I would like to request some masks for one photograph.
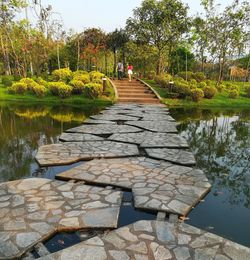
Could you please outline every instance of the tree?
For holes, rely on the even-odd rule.
[[[127,35],[125,31],[121,29],[120,30],[116,29],[116,30],[108,34],[107,39],[107,45],[109,49],[113,52],[113,57],[114,62],[113,66],[113,70],[114,76],[116,72],[117,56],[116,54],[118,50],[122,50],[122,54],[123,64],[125,64],[125,45],[129,40]]]
[[[250,4],[247,2],[238,3],[240,2],[238,0],[234,0],[232,4],[226,7],[222,13],[217,14],[216,11],[217,8],[214,3],[214,0],[203,0],[202,3],[206,12],[206,17],[208,26],[209,46],[209,53],[217,59],[219,66],[219,72],[217,82],[218,85],[223,80],[225,64],[229,57],[237,53],[237,54],[241,53],[244,49],[246,44],[249,40],[249,36],[250,16]]]
[[[141,6],[135,9],[132,17],[127,20],[127,29],[133,39],[143,43],[147,43],[156,47],[158,52],[157,73],[158,75],[163,69],[162,63],[163,55],[167,50],[170,55],[173,48],[179,41],[182,35],[188,30],[189,20],[187,16],[187,11],[188,7],[178,0],[144,0]]]

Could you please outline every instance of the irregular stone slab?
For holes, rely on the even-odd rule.
[[[170,148],[188,148],[188,145],[185,139],[180,136],[180,135],[168,133],[154,133],[146,131],[143,132],[137,133],[136,133],[114,134],[108,138],[110,140],[136,144],[143,148],[158,147],[165,148],[163,147]]]
[[[140,155],[138,149],[136,145],[121,143],[114,142],[110,141],[96,141],[94,142],[70,142],[66,143],[58,144],[47,145],[39,147],[36,157],[35,157],[40,166],[63,165],[68,164],[84,160],[88,160],[96,158],[107,158],[124,157]]]
[[[144,121],[170,121],[175,122],[175,119],[172,117],[168,115],[156,113],[148,113],[144,115],[141,120]]]
[[[64,172],[57,175],[57,177],[66,180],[76,180],[85,181],[94,184],[111,185],[128,189],[132,189],[134,200],[134,205],[136,208],[156,211],[162,211],[182,215],[186,215],[200,200],[210,189],[211,185],[203,172],[187,167],[174,165],[170,163],[158,160],[151,159],[143,157],[137,157],[133,158],[111,159],[93,160]],[[113,200],[111,195],[108,200]]]
[[[59,138],[60,141],[69,142],[77,142],[94,141],[100,141],[104,140],[104,138],[97,136],[89,134],[75,133],[63,133]]]
[[[89,118],[85,120],[84,123],[85,124],[116,124],[116,122],[104,120],[97,120]]]
[[[177,133],[176,124],[176,123],[168,121],[127,121],[125,124],[138,127],[142,129],[154,132],[171,133]]]
[[[172,162],[178,164],[189,166],[195,165],[196,163],[194,156],[191,152],[185,150],[177,149],[157,148],[146,148],[146,151],[149,156],[156,159],[160,159]]]
[[[214,259],[232,259],[249,260],[250,249],[215,235],[190,226],[186,224],[174,224],[166,222],[152,221],[140,221],[131,225],[114,230],[102,237],[95,237],[76,245],[58,252],[41,258],[43,260],[83,259],[85,260],[98,259],[115,259],[119,260],[140,259],[160,260],[175,259],[181,260],[192,259],[203,260]],[[196,246],[195,241],[204,241],[206,242]],[[188,238],[185,243],[181,242],[183,238]]]
[[[136,121],[140,119],[137,117],[127,116],[129,115],[114,114],[108,115],[110,114],[101,114],[97,115],[91,116],[92,119],[102,120],[113,121]]]
[[[119,125],[99,124],[98,126],[85,124],[78,127],[73,128],[66,130],[66,132],[73,133],[82,133],[100,135],[104,135],[118,133],[128,133],[139,132],[142,130],[137,128],[136,127],[124,125]]]
[[[7,201],[10,203],[1,209],[3,213],[0,218],[0,259],[17,259],[40,241],[44,240],[56,232],[67,231],[71,231],[84,228],[116,228],[121,204],[122,192],[111,190],[74,183],[67,183],[63,182],[37,178],[33,178],[3,183],[0,186],[0,195],[0,200],[4,196],[8,196]],[[22,198],[23,203],[19,205],[15,204],[16,196]]]

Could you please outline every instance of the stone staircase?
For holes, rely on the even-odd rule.
[[[121,103],[160,103],[159,99],[157,97],[150,88],[145,85],[139,81],[135,79],[134,79],[130,82],[126,79],[122,79],[124,80],[113,80],[113,82],[116,87],[118,94],[118,102]]]

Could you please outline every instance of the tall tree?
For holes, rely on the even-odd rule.
[[[250,6],[249,2],[244,2],[240,3],[238,0],[234,0],[232,4],[226,7],[223,12],[217,13],[217,8],[213,0],[203,0],[202,3],[206,12],[206,17],[208,26],[209,46],[209,50],[210,54],[216,58],[218,62],[219,66],[219,72],[217,82],[218,85],[223,80],[224,70],[226,63],[230,56],[241,53],[244,49],[246,45],[249,41],[250,31]]]
[[[158,52],[157,73],[158,74],[163,70],[162,63],[163,55],[168,51],[169,55],[174,47],[179,41],[182,35],[188,30],[189,20],[187,16],[187,11],[188,7],[178,0],[144,0],[141,6],[135,9],[132,17],[127,20],[127,27],[126,27],[132,38],[137,40],[141,42],[147,43],[156,47]]]

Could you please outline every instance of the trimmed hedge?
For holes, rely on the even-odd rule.
[[[49,88],[52,94],[56,96],[58,96],[62,98],[65,98],[70,96],[72,92],[73,88],[65,83],[63,82],[50,82],[49,84]]]
[[[94,99],[100,97],[102,95],[103,89],[102,85],[101,84],[93,83],[89,83],[84,86],[84,88],[83,95],[88,98]]]
[[[84,89],[84,84],[83,82],[79,80],[73,79],[69,84],[73,87],[72,92],[74,94],[82,94],[82,93]]]
[[[204,97],[208,99],[212,99],[216,94],[217,93],[217,89],[214,87],[211,86],[207,86],[203,88],[204,96]]]
[[[20,82],[16,82],[18,83],[13,83],[11,87],[8,88],[8,92],[12,94],[21,94],[21,95],[25,93],[26,92],[28,88],[27,84]]]
[[[202,90],[198,88],[194,89],[192,89],[191,92],[191,96],[193,101],[196,102],[200,101],[204,96],[204,94],[203,90]]]
[[[67,68],[62,68],[64,69],[58,69],[53,71],[52,74],[54,80],[57,81],[62,81],[67,83],[73,78],[73,74],[71,70]]]

